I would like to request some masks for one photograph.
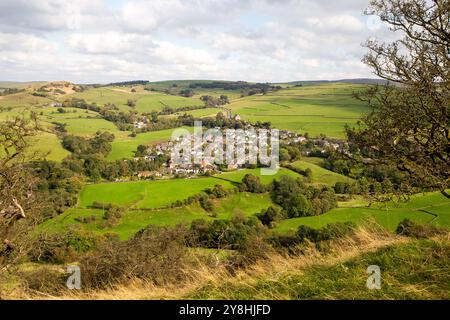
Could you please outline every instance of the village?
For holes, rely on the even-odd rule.
[[[132,159],[135,161],[145,160],[146,161],[153,161],[158,157],[164,157],[168,159],[164,165],[159,170],[151,171],[142,171],[137,174],[137,178],[141,180],[167,179],[174,178],[184,178],[189,179],[199,176],[206,176],[231,171],[258,167],[259,163],[249,163],[249,157],[247,154],[246,161],[233,161],[228,163],[224,156],[221,162],[215,161],[217,153],[221,151],[224,155],[227,147],[227,140],[217,142],[211,134],[205,134],[201,147],[196,149],[194,148],[175,161],[172,158],[175,146],[183,141],[181,137],[175,140],[159,143],[153,145],[147,146],[143,155]],[[345,152],[345,142],[336,139],[323,137],[317,138],[309,138],[307,134],[303,135],[287,130],[279,130],[279,141],[280,147],[287,146],[294,146],[300,149],[302,156],[321,156],[326,157],[327,153],[331,151],[338,151]],[[244,144],[246,153],[251,148],[257,147],[248,142],[257,137],[253,136],[255,131],[251,129],[249,135],[245,141],[231,129],[230,137],[226,138],[236,139],[237,143]],[[190,135],[189,140],[190,144],[194,142],[194,135]],[[196,159],[202,159],[199,161],[193,161]],[[222,130],[217,127],[216,130]]]

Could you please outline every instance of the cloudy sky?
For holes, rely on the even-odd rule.
[[[365,50],[361,45],[368,37],[387,38],[387,30],[373,18],[362,15],[369,0],[122,0],[0,0],[0,81],[63,80],[84,83],[122,81],[126,80],[211,79],[261,81],[284,81],[373,77],[370,71],[360,62]]]

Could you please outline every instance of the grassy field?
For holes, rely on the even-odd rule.
[[[306,161],[300,160],[291,164],[295,167],[302,170],[310,169],[312,172],[312,183],[316,185],[323,185],[334,186],[338,182],[347,182],[349,183],[354,182],[353,179],[347,177],[333,172],[323,168],[315,164]]]
[[[246,174],[250,173],[256,175],[260,175],[260,169],[248,169],[231,172],[223,173],[218,176],[203,178],[162,180],[114,183],[107,183],[88,185],[80,192],[79,208],[84,208],[89,207],[95,201],[105,203],[111,203],[124,206],[132,206],[136,208],[159,208],[169,205],[178,200],[182,200],[186,199],[190,196],[197,194],[208,188],[212,188],[215,184],[220,184],[227,188],[231,188],[239,183]],[[270,183],[273,179],[278,178],[283,175],[300,176],[294,172],[285,169],[281,169],[275,176],[261,176],[261,181],[266,184]]]
[[[114,90],[114,88],[95,88],[93,89],[89,89],[85,91],[62,96],[59,99],[62,101],[73,98],[82,99],[89,103],[95,103],[102,106],[108,103],[114,104],[122,110],[125,111],[131,109],[126,104],[128,99],[135,100],[139,99],[143,94],[128,92],[124,90]]]
[[[193,219],[204,219],[208,220],[217,219],[230,219],[233,214],[239,212],[247,216],[254,214],[269,206],[271,202],[268,194],[257,194],[239,193],[222,200],[214,200],[214,206],[218,217],[214,218],[207,212],[197,204],[195,204],[180,208],[168,209],[163,209],[155,211],[147,211],[131,210],[125,213],[118,224],[110,228],[102,228],[104,210],[92,209],[82,209],[76,208],[70,209],[63,214],[41,225],[40,231],[59,232],[72,228],[79,228],[97,233],[115,233],[122,239],[127,239],[133,236],[135,233],[149,225],[168,226],[173,226],[183,223],[189,224]],[[81,217],[90,217],[95,215],[96,219],[95,223],[86,224],[78,222],[74,219]]]
[[[99,105],[103,105],[107,103],[112,103],[124,111],[131,110],[131,108],[126,105],[128,100],[134,100],[136,103],[136,109],[139,113],[150,112],[154,110],[160,110],[167,106],[174,108],[187,106],[202,105],[202,102],[196,98],[188,98],[160,93],[141,90],[136,90],[136,92],[132,92],[127,88],[103,87],[105,88],[99,88],[89,89],[83,92],[63,96],[59,99],[64,100],[72,98],[76,98],[83,99],[90,103],[95,103]]]
[[[168,95],[160,93],[151,93],[143,96],[138,99],[136,105],[136,110],[141,113],[162,110],[166,105],[172,108],[176,108],[190,106],[202,106],[203,104],[200,99],[192,98],[187,98],[179,96]]]
[[[56,135],[49,133],[43,133],[39,135],[31,138],[30,145],[28,152],[31,158],[45,159],[53,161],[61,161],[70,154],[68,151],[63,148],[60,141]]]
[[[419,223],[429,223],[437,226],[450,227],[450,201],[439,193],[430,193],[423,195],[414,195],[409,202],[397,204],[391,203],[384,207],[378,205],[370,208],[366,207],[352,208],[340,208],[334,209],[320,216],[304,217],[285,220],[281,221],[278,226],[273,231],[282,234],[295,232],[301,224],[314,228],[321,228],[330,223],[351,221],[357,224],[361,224],[374,221],[389,230],[394,231],[399,222],[406,218]]]
[[[364,89],[365,85],[339,84],[319,84],[285,89],[265,95],[252,96],[234,100],[229,106],[233,111],[234,114],[238,114],[244,119],[252,121],[270,121],[274,127],[303,133],[307,132],[312,136],[316,136],[322,133],[330,137],[343,138],[345,133],[343,131],[345,124],[355,124],[362,114],[369,111],[367,107],[361,102],[352,97],[353,92]]]
[[[134,157],[134,153],[139,145],[151,145],[156,143],[170,140],[171,135],[175,129],[170,129],[166,130],[148,132],[139,134],[134,138],[129,136],[129,133],[123,132],[122,131],[120,135],[116,135],[116,139],[112,142],[112,150],[106,159],[111,161],[120,159],[125,158],[130,158]],[[188,127],[182,127],[185,129],[192,130]]]
[[[26,92],[20,92],[20,93],[9,95],[4,96],[0,96],[0,108],[12,108],[32,106],[36,106],[52,102],[50,99],[42,97],[34,96]]]

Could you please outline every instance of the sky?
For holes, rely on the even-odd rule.
[[[152,81],[194,79],[235,80],[262,82],[281,82],[303,80],[330,80],[374,77],[370,70],[360,61],[367,50],[362,45],[368,38],[387,39],[391,33],[375,17],[363,15],[369,0],[123,0],[0,0],[0,81],[47,81],[64,80],[80,83],[102,83],[133,80],[148,80]]]

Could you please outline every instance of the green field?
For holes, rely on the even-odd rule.
[[[281,221],[278,226],[273,231],[277,233],[290,233],[295,232],[300,225],[306,225],[313,228],[321,228],[330,223],[351,221],[360,224],[367,222],[374,221],[389,230],[394,231],[399,222],[406,218],[419,223],[429,223],[437,226],[450,227],[450,201],[439,193],[430,193],[423,195],[416,195],[408,202],[399,204],[391,203],[386,207],[376,206],[372,208],[365,207],[355,208],[337,208],[319,216],[305,217],[290,219]]]
[[[26,92],[20,92],[22,93],[12,94],[13,95],[0,96],[0,108],[7,108],[11,107],[11,108],[31,106],[36,106],[52,102],[50,99],[42,97],[34,96]]]
[[[80,228],[98,233],[107,233],[112,232],[118,235],[122,239],[128,239],[140,230],[150,225],[167,226],[173,226],[184,223],[188,224],[195,219],[204,219],[208,220],[219,219],[230,219],[233,214],[239,212],[249,216],[253,215],[270,205],[270,199],[268,194],[257,194],[239,193],[222,200],[215,200],[215,211],[218,217],[214,218],[207,212],[197,204],[190,205],[182,208],[164,209],[153,211],[147,211],[131,210],[125,213],[118,224],[110,228],[102,228],[103,216],[103,210],[93,209],[70,209],[63,214],[47,222],[40,226],[40,230],[51,232],[60,232],[72,228]],[[95,223],[86,224],[78,222],[74,219],[81,217],[90,217],[95,215],[96,219]]]
[[[189,106],[202,106],[203,104],[200,99],[192,98],[187,98],[179,96],[169,95],[158,93],[151,93],[140,97],[136,104],[136,110],[141,113],[162,110],[166,106],[173,108],[177,108]]]
[[[235,100],[227,107],[231,108],[234,114],[238,114],[244,119],[252,121],[270,121],[275,128],[289,130],[303,133],[307,132],[312,136],[316,136],[322,133],[331,137],[344,138],[344,128],[345,124],[355,124],[360,118],[362,114],[369,111],[365,104],[353,98],[351,93],[364,89],[365,85],[341,84],[319,84],[285,89],[265,95],[261,95],[246,97]]]
[[[345,176],[335,173],[310,162],[300,160],[293,163],[292,162],[292,166],[302,170],[310,169],[312,172],[312,183],[316,185],[323,185],[334,186],[338,182],[345,182],[350,183],[354,182],[354,180]]]
[[[49,133],[43,133],[30,139],[30,147],[28,151],[30,158],[39,159],[45,159],[53,161],[60,161],[67,157],[70,153],[62,147],[61,143],[57,136],[53,134]]]
[[[163,130],[143,133],[139,134],[135,137],[130,137],[129,134],[122,132],[121,136],[116,136],[116,138],[112,144],[112,150],[106,159],[112,161],[117,160],[124,158],[134,158],[134,153],[139,145],[151,145],[156,143],[170,140],[171,136],[175,129],[166,129],[168,130]],[[192,131],[189,127],[182,127],[185,129]]]
[[[202,102],[196,98],[187,98],[179,96],[141,90],[136,90],[137,92],[133,93],[127,88],[120,88],[109,87],[105,88],[99,88],[89,89],[83,92],[63,96],[59,99],[63,100],[74,98],[83,99],[90,103],[95,103],[102,106],[108,103],[114,104],[123,111],[131,110],[131,108],[126,105],[128,100],[134,100],[136,103],[136,109],[139,113],[150,112],[154,110],[162,110],[166,105],[175,108],[189,106],[202,105]]]
[[[260,175],[260,169],[247,169],[231,172],[223,173],[214,177],[185,179],[178,179],[146,181],[115,183],[107,183],[87,185],[80,193],[79,208],[86,208],[92,205],[95,201],[103,203],[111,203],[123,206],[132,206],[136,208],[158,208],[170,205],[178,200],[184,200],[191,196],[199,193],[208,188],[212,188],[215,184],[220,184],[227,188],[231,188],[239,183],[246,174],[250,173],[256,175]],[[266,184],[270,183],[273,179],[281,177],[283,175],[290,175],[296,177],[300,175],[286,169],[280,169],[276,175],[272,176],[261,176],[261,181]]]

